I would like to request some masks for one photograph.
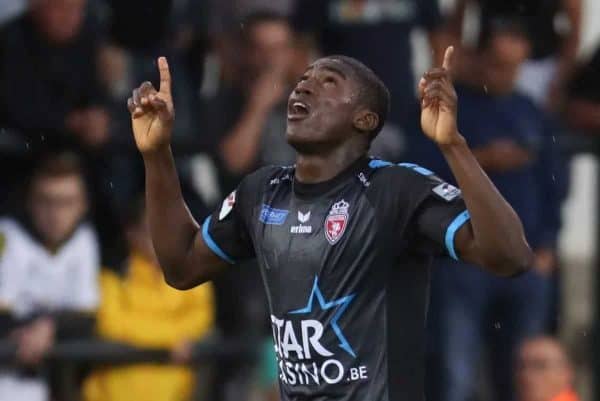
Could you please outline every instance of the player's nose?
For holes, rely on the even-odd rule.
[[[294,89],[294,94],[299,95],[309,95],[313,93],[313,88],[309,78],[299,82]]]

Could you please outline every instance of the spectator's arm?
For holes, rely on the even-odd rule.
[[[86,337],[91,337],[94,333],[95,322],[96,320],[94,314],[91,312],[67,311],[61,311],[50,316],[54,322],[55,326],[55,336],[58,341],[68,339]]]
[[[600,134],[600,103],[582,98],[574,97],[567,102],[567,109],[566,116],[571,126],[576,129],[586,133]]]
[[[581,0],[562,0],[562,6],[569,21],[569,32],[563,43],[560,51],[558,69],[558,78],[563,84],[569,78],[575,66],[576,58],[580,43],[581,33],[581,23],[582,5]]]
[[[509,139],[502,139],[493,141],[481,147],[474,148],[472,152],[480,165],[486,172],[503,172],[517,169],[530,162],[531,158],[530,152],[524,147]]]
[[[442,63],[445,50],[447,46],[451,44],[452,40],[444,26],[444,22],[440,11],[440,7],[437,0],[421,0],[416,3],[418,12],[417,17],[417,22],[427,33],[430,47],[433,52],[433,65],[439,65]]]
[[[258,78],[251,89],[249,99],[245,106],[240,118],[229,133],[225,137],[221,143],[219,151],[222,159],[225,163],[229,172],[238,174],[247,173],[254,165],[257,159],[262,134],[269,115],[275,106],[283,99],[287,87],[285,83],[286,69],[282,66],[275,71],[268,71]]]
[[[469,0],[456,0],[455,4],[449,15],[447,19],[446,25],[446,29],[449,34],[453,37],[456,42],[455,47],[461,43],[463,34],[463,25],[467,7]]]

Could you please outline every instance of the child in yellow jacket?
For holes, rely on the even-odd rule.
[[[212,285],[208,283],[191,290],[182,292],[169,287],[165,282],[152,246],[145,212],[142,206],[128,223],[127,238],[132,252],[122,275],[107,269],[101,274],[101,303],[97,318],[98,334],[104,339],[121,342],[140,347],[170,349],[174,362],[186,362],[189,357],[192,342],[199,340],[213,329],[215,314],[215,303]],[[97,369],[84,382],[83,393],[85,401],[128,401],[133,400],[156,401],[188,401],[194,389],[194,375],[190,369],[182,365],[137,364]]]

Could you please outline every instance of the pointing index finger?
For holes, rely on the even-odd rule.
[[[160,83],[159,92],[164,94],[171,95],[171,76],[168,63],[166,57],[158,57],[158,65],[160,76]]]
[[[454,47],[453,46],[449,46],[446,50],[444,56],[443,63],[442,67],[447,70],[451,70],[452,66],[452,61],[454,51]]]

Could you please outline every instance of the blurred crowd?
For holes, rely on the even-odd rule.
[[[558,145],[565,135],[600,135],[600,47],[590,60],[578,60],[582,13],[581,0],[456,0],[442,12],[438,0],[4,0],[0,6],[0,240],[0,336],[16,349],[17,362],[0,366],[0,400],[60,401],[46,356],[57,342],[92,337],[170,351],[170,364],[91,365],[80,374],[81,399],[92,401],[130,400],[277,400],[277,373],[260,274],[252,263],[233,267],[214,282],[182,293],[165,285],[149,236],[143,198],[144,172],[131,135],[126,100],[142,81],[157,83],[156,56],[167,55],[173,73],[176,120],[173,140],[183,192],[193,215],[200,220],[236,186],[242,176],[265,164],[293,164],[295,155],[285,138],[287,95],[308,64],[321,54],[343,54],[362,60],[378,74],[390,89],[393,108],[388,122],[372,146],[371,154],[395,162],[417,162],[450,182],[454,181],[438,150],[420,134],[416,89],[413,32],[423,32],[431,65],[439,64],[447,44],[456,45],[455,83],[459,98],[459,127],[485,171],[521,217],[536,258],[532,270],[511,280],[496,278],[459,261],[439,260],[433,270],[429,325],[427,396],[431,401],[575,401],[574,370],[563,346],[555,338],[559,326],[561,265],[556,240],[561,227],[561,207],[568,192],[568,156]],[[255,339],[258,356],[253,362],[232,360],[191,365],[193,345],[211,338]]]

